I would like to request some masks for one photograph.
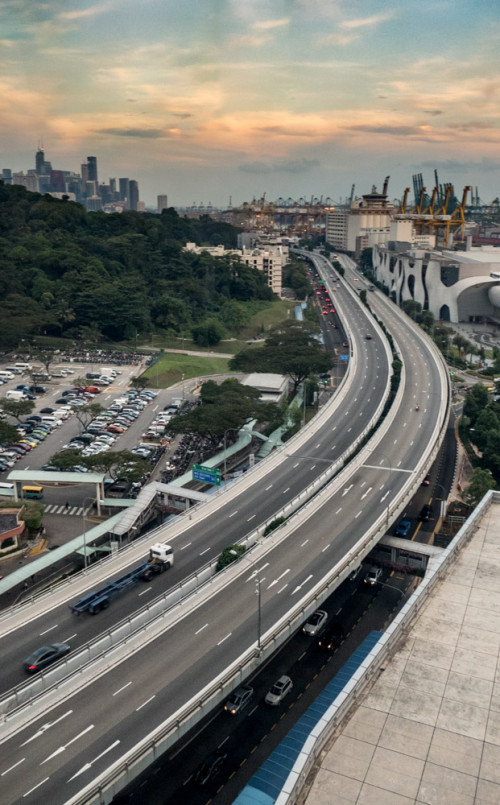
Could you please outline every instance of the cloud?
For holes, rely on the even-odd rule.
[[[338,46],[346,46],[359,39],[359,35],[353,32],[354,33],[340,33],[330,34],[319,37],[317,41],[319,46],[327,46],[331,45]]]
[[[234,35],[228,39],[228,47],[239,49],[242,48],[259,48],[271,41],[272,41],[272,37],[264,34],[257,35],[247,34],[242,34],[240,35]]]
[[[497,126],[492,123],[485,121],[469,121],[467,122],[452,122],[448,123],[448,128],[459,130],[464,132],[467,131],[471,131],[489,129],[497,129]]]
[[[414,167],[421,169],[427,168],[436,169],[440,171],[447,171],[451,174],[459,171],[480,172],[488,172],[500,170],[500,160],[486,158],[480,161],[474,161],[451,159],[439,161],[440,160],[424,161]]]
[[[158,139],[168,137],[179,133],[179,129],[152,129],[126,128],[108,128],[104,129],[93,130],[97,133],[102,134],[109,134],[114,136],[138,138],[153,139]]]
[[[316,137],[318,132],[309,129],[305,130],[306,129],[301,130],[295,126],[291,128],[287,126],[279,125],[274,125],[270,126],[260,126],[256,127],[256,130],[263,133],[280,135],[290,137]]]
[[[383,22],[390,20],[394,17],[394,12],[387,12],[374,15],[368,17],[349,20],[345,20],[339,23],[339,27],[349,30],[376,26]]]
[[[423,135],[427,135],[432,131],[431,127],[414,125],[381,125],[359,124],[361,125],[347,126],[348,130],[366,133],[380,134],[394,136]]]
[[[267,30],[274,29],[280,27],[288,26],[290,22],[290,18],[280,18],[282,19],[270,20],[265,20],[254,23],[252,27],[257,30]]]
[[[241,172],[255,174],[287,173],[292,174],[298,174],[310,171],[320,165],[319,160],[304,159],[298,160],[282,160],[272,163],[267,163],[259,161],[240,164],[238,168]]]
[[[436,116],[444,114],[443,110],[437,109],[424,109],[423,112],[432,116]]]
[[[106,2],[99,5],[91,6],[85,9],[78,9],[71,11],[66,11],[59,14],[59,19],[72,20],[96,16],[106,12],[112,9],[115,3],[110,2]]]

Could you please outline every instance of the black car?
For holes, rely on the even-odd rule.
[[[332,623],[319,637],[317,641],[317,645],[319,648],[331,651],[335,650],[341,643],[344,636],[342,626],[337,623]]]
[[[51,414],[57,409],[55,409],[51,407],[47,407],[43,409],[41,409],[40,413],[43,414]]]
[[[216,753],[205,760],[195,772],[193,776],[193,782],[200,787],[204,787],[217,776],[227,757],[227,753]]]
[[[67,654],[71,651],[71,647],[63,643],[54,643],[49,645],[43,646],[34,651],[25,661],[23,665],[25,671],[30,674],[38,672]]]
[[[42,385],[31,385],[33,386],[29,386],[29,391],[36,394],[42,394],[46,393],[46,387]]]
[[[427,504],[425,504],[422,508],[420,513],[419,518],[421,521],[425,522],[429,521],[432,517],[432,509],[431,505]]]

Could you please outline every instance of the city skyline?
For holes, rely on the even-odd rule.
[[[78,170],[83,155],[97,154],[100,183],[114,177],[134,175],[139,183],[141,200],[155,209],[157,195],[166,194],[173,207],[200,203],[226,206],[231,196],[234,206],[266,193],[266,198],[328,196],[337,201],[349,195],[353,182],[359,196],[390,174],[389,197],[399,197],[415,172],[422,172],[428,189],[434,185],[433,169],[437,168],[440,182],[453,182],[458,196],[464,183],[478,186],[483,202],[499,196],[498,136],[500,115],[497,46],[500,29],[500,12],[491,0],[422,0],[418,3],[365,0],[259,0],[245,5],[234,0],[186,0],[181,6],[171,0],[145,0],[140,6],[127,0],[94,2],[49,0],[37,5],[25,0],[0,0],[0,23],[2,167],[18,171],[33,168],[36,147],[40,140],[55,169]]]

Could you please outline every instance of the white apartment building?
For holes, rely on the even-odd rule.
[[[201,247],[193,243],[187,243],[185,247],[186,251],[198,254],[204,251],[215,257],[222,257],[233,254],[239,257],[242,262],[259,270],[265,274],[268,285],[276,295],[280,296],[282,288],[282,270],[289,258],[289,251],[288,246],[278,244],[268,245],[264,248],[257,245],[252,248],[235,249],[227,250],[222,245]]]

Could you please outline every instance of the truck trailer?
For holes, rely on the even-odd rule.
[[[91,592],[85,595],[74,604],[69,606],[70,610],[77,615],[87,612],[93,616],[101,610],[109,607],[112,598],[139,581],[150,581],[156,575],[163,572],[173,566],[174,562],[173,548],[165,543],[155,543],[150,547],[148,559],[136,568],[117,580],[109,583],[100,590]]]

